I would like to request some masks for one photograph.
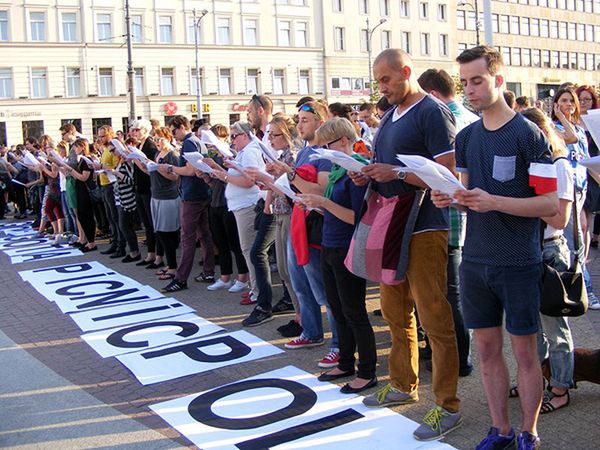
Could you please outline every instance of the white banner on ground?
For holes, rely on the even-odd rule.
[[[249,450],[272,449],[276,450],[293,449],[345,450],[352,448],[363,450],[397,449],[410,450],[451,450],[451,446],[437,441],[423,442],[415,440],[412,435],[417,426],[415,422],[386,408],[371,409],[362,405],[362,396],[340,394],[338,385],[318,381],[316,377],[293,366],[283,368],[235,382],[215,389],[150,406],[152,410],[196,445],[205,450],[214,449]]]
[[[15,264],[27,262],[79,256],[83,254],[79,249],[67,246],[55,246],[48,243],[44,243],[19,249],[3,250],[11,259],[11,264]]]
[[[141,384],[146,385],[174,379],[185,376],[204,372],[235,364],[246,362],[278,354],[284,351],[245,331],[236,331],[202,339],[198,339],[175,345],[165,346],[144,351],[117,356],[118,360],[134,374]]]
[[[105,358],[132,352],[137,352],[160,346],[184,342],[196,338],[210,335],[224,329],[194,314],[189,314],[171,318],[152,321],[99,331],[82,335],[81,338],[101,356]]]
[[[195,312],[195,310],[180,302],[173,298],[161,298],[154,300],[148,300],[132,304],[126,304],[94,309],[71,314],[70,316],[79,328],[85,332],[118,327],[138,323],[163,319]]]

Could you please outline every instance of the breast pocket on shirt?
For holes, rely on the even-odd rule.
[[[516,156],[509,156],[505,157],[499,156],[494,156],[493,171],[492,175],[494,179],[500,182],[506,182],[511,180],[515,178],[516,162]]]

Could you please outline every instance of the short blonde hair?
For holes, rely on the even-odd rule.
[[[355,128],[351,122],[348,119],[339,117],[334,117],[326,122],[320,127],[317,130],[315,136],[317,142],[321,145],[346,137],[352,143],[357,140],[357,133]]]

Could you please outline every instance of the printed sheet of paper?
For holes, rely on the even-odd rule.
[[[418,177],[433,190],[438,190],[452,197],[457,190],[464,190],[466,189],[454,175],[445,166],[421,156],[415,155],[397,155],[397,159],[406,165],[406,167],[400,167],[395,170],[413,173]]]
[[[360,172],[365,165],[359,161],[356,160],[350,156],[342,152],[334,150],[330,150],[321,148],[316,148],[318,149],[314,149],[315,153],[309,156],[309,160],[322,159],[326,159],[332,162],[349,171],[354,172]]]
[[[234,155],[227,144],[216,137],[216,136],[212,131],[208,130],[203,130],[201,133],[201,140],[202,142],[210,144],[215,147],[222,156],[226,158],[233,158]]]
[[[295,202],[297,201],[297,197],[296,193],[292,190],[288,179],[286,174],[282,174],[274,183],[275,190],[279,191],[281,195],[282,194],[288,197]]]
[[[184,159],[188,162],[195,168],[205,173],[211,174],[215,171],[207,164],[202,160],[204,159],[203,155],[198,152],[188,152],[183,154]]]
[[[587,114],[581,116],[581,118],[592,137],[597,146],[600,147],[600,109],[596,109],[594,110],[589,110]]]

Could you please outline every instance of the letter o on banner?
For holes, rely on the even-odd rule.
[[[317,403],[317,394],[308,387],[302,384],[293,381],[281,379],[258,379],[239,382],[217,388],[195,398],[188,406],[188,413],[198,422],[217,428],[233,430],[242,430],[258,428],[264,426],[300,415],[310,410]],[[212,407],[215,402],[233,394],[259,388],[272,388],[286,390],[294,396],[293,401],[288,406],[261,416],[237,419],[233,418],[226,418],[219,416],[212,411]]]

